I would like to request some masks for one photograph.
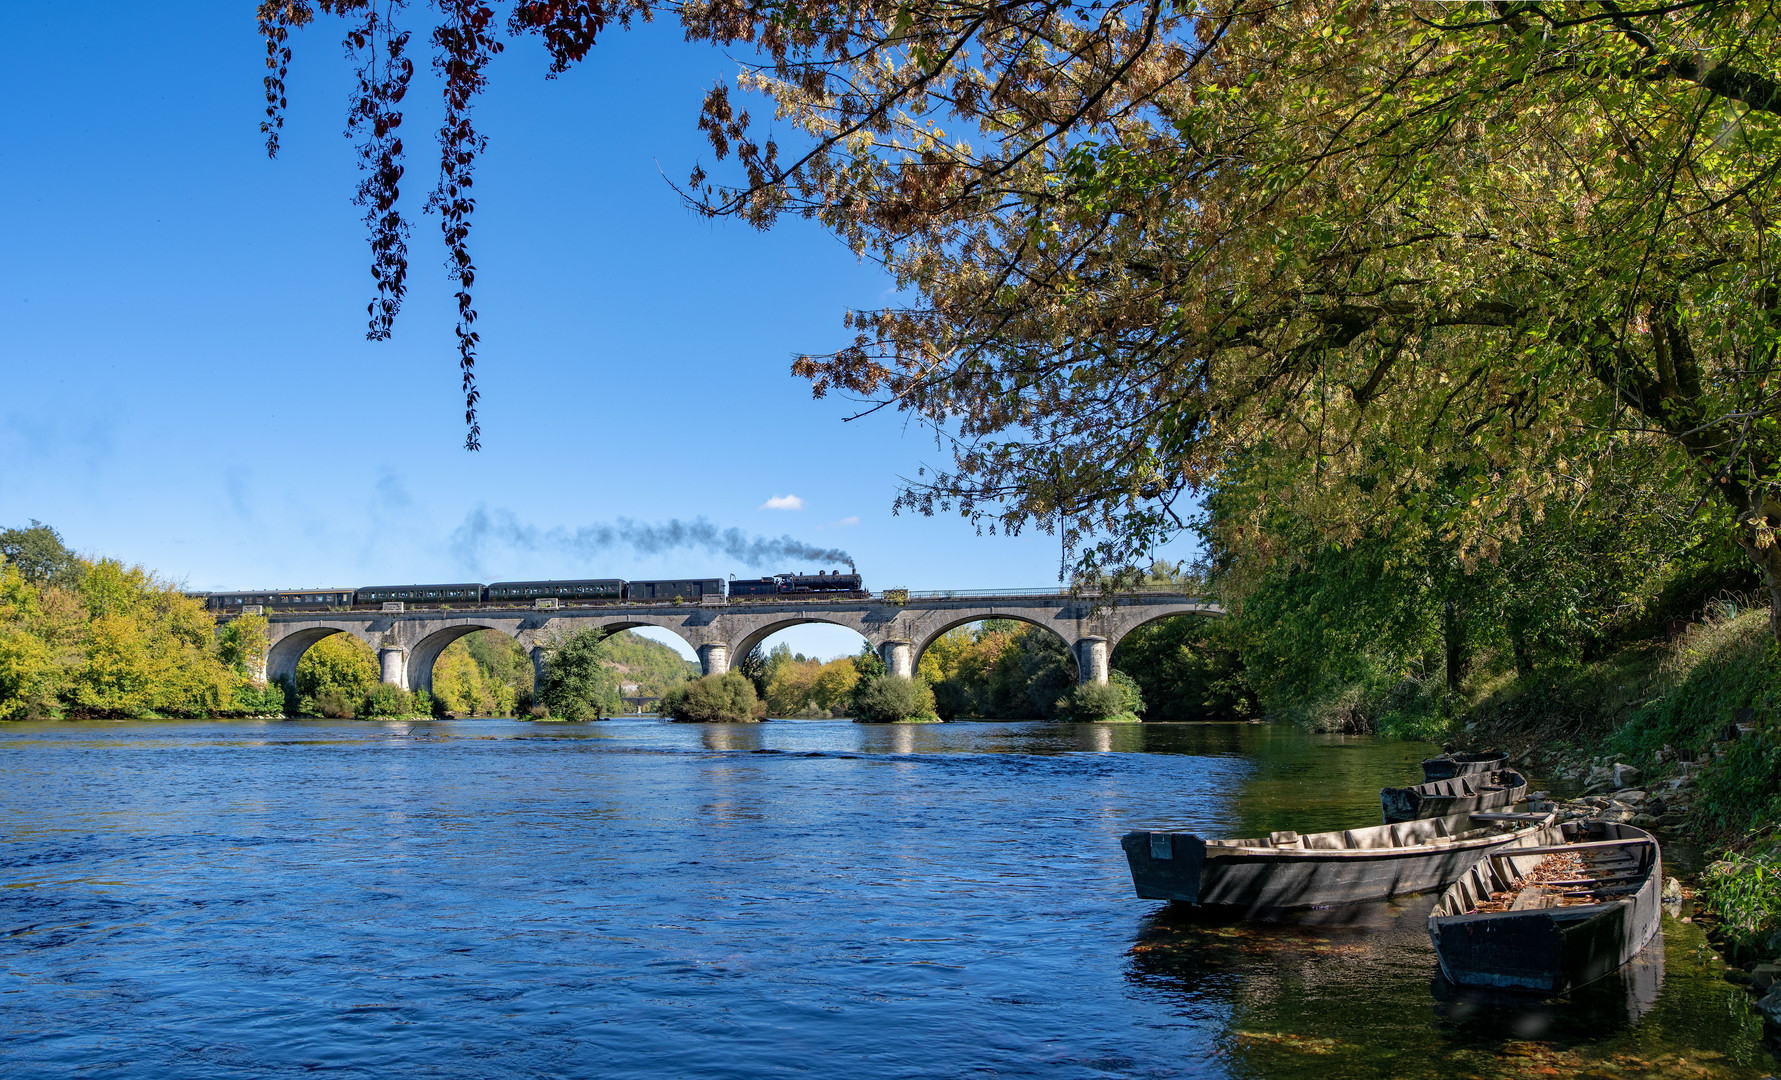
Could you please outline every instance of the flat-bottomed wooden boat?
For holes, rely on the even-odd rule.
[[[1432,909],[1428,925],[1443,974],[1455,984],[1559,995],[1600,978],[1624,965],[1651,941],[1661,926],[1662,863],[1659,845],[1650,833],[1624,823],[1593,821],[1564,823],[1564,845],[1529,845],[1489,853],[1447,890]]]
[[[1487,751],[1482,753],[1462,754],[1444,754],[1435,758],[1425,759],[1421,762],[1425,781],[1436,781],[1474,773],[1485,773],[1499,771],[1507,766],[1508,756],[1505,751]]]
[[[1507,809],[1526,796],[1527,784],[1525,778],[1517,771],[1504,769],[1488,773],[1463,774],[1446,780],[1432,781],[1410,787],[1381,789],[1381,800],[1384,819],[1387,823],[1402,822],[1467,812]]]
[[[1551,845],[1562,838],[1553,814],[1460,814],[1405,823],[1308,834],[1279,832],[1253,839],[1204,839],[1188,832],[1132,831],[1121,838],[1139,898],[1178,901],[1248,915],[1359,904],[1443,888],[1489,852],[1514,846]]]

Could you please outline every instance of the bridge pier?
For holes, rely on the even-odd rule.
[[[881,644],[878,651],[888,674],[909,678],[913,677],[913,654],[911,641],[906,640],[890,640]]]
[[[1080,683],[1097,683],[1106,684],[1109,680],[1109,654],[1108,641],[1105,637],[1089,636],[1080,639],[1076,644],[1075,649]]]
[[[548,657],[547,650],[541,646],[535,646],[529,651],[534,668],[534,699],[541,697],[546,686],[548,673]]]
[[[407,664],[408,656],[406,650],[395,647],[385,647],[378,651],[381,669],[381,682],[394,685],[404,690],[408,689],[407,674]]]
[[[698,647],[697,651],[704,675],[721,675],[727,673],[729,669],[727,644],[713,643]]]

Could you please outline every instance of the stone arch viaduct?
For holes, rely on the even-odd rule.
[[[613,631],[654,626],[677,634],[698,654],[705,674],[727,672],[731,657],[742,657],[773,633],[800,624],[826,623],[855,629],[876,649],[892,673],[911,676],[923,651],[943,633],[960,625],[990,619],[1012,619],[1044,627],[1061,637],[1075,658],[1081,682],[1106,682],[1111,654],[1125,634],[1144,623],[1174,615],[1222,616],[1224,610],[1213,602],[1185,594],[1146,592],[1132,594],[1075,596],[1063,593],[996,596],[942,595],[895,603],[880,599],[751,601],[722,604],[633,604],[542,610],[492,605],[462,609],[270,613],[264,678],[294,678],[301,654],[318,641],[335,633],[351,633],[379,655],[383,681],[411,690],[431,690],[434,660],[456,639],[486,628],[506,634],[530,650],[537,676],[542,676],[550,643],[581,628],[598,627]]]

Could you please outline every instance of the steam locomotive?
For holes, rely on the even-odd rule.
[[[266,590],[239,592],[199,592],[187,594],[203,600],[207,609],[224,611],[250,605],[293,610],[324,610],[341,607],[374,606],[395,602],[417,605],[533,605],[544,599],[571,606],[611,603],[698,602],[727,596],[722,578],[634,581],[618,579],[592,579],[412,585],[363,587],[358,589]],[[821,573],[817,575],[783,574],[728,583],[729,599],[800,598],[869,598],[858,573]]]

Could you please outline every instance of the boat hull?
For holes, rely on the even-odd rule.
[[[1461,814],[1395,826],[1384,826],[1309,835],[1278,834],[1264,842],[1208,841],[1188,832],[1134,831],[1121,839],[1139,898],[1183,902],[1240,914],[1316,909],[1364,903],[1443,888],[1475,864],[1487,851],[1553,842],[1561,835],[1549,816],[1510,830],[1473,829],[1469,815]],[[1293,837],[1292,843],[1274,842],[1281,837]]]
[[[1443,975],[1453,984],[1551,995],[1565,993],[1613,973],[1639,953],[1657,934],[1661,926],[1662,865],[1660,848],[1650,833],[1622,823],[1593,821],[1567,827],[1567,836],[1638,842],[1631,849],[1642,851],[1638,887],[1608,902],[1579,906],[1488,912],[1475,911],[1477,900],[1501,882],[1484,859],[1454,883],[1433,908],[1428,925]],[[1542,856],[1530,854],[1507,859],[1517,874],[1525,874]]]
[[[1504,769],[1489,773],[1465,774],[1446,780],[1428,782],[1410,787],[1381,789],[1381,801],[1384,820],[1389,824],[1462,813],[1504,809],[1523,799],[1527,790],[1527,781],[1519,772]]]
[[[1448,755],[1422,760],[1422,766],[1425,782],[1450,779],[1456,776],[1499,771],[1507,766],[1508,753],[1498,751],[1476,754]]]

